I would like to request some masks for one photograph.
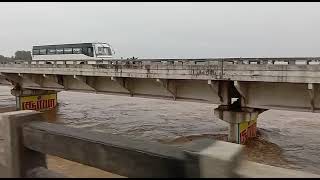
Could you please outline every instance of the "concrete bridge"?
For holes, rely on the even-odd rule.
[[[1,84],[13,85],[12,94],[17,97],[17,107],[22,110],[26,109],[41,110],[56,106],[57,100],[56,91],[76,91],[124,95],[136,97],[161,98],[179,101],[194,101],[221,105],[215,111],[215,115],[221,119],[230,123],[229,141],[239,143],[245,143],[247,139],[255,136],[257,116],[264,111],[270,109],[316,112],[320,112],[320,98],[319,94],[320,72],[319,57],[296,57],[294,58],[227,58],[205,59],[154,59],[128,60],[88,61],[83,64],[79,61],[71,61],[61,60],[49,65],[46,61],[18,62],[4,62],[0,63]]]

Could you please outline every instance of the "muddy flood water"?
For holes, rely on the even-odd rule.
[[[48,121],[78,128],[115,134],[172,144],[181,144],[199,138],[208,138],[225,140],[227,136],[228,124],[218,119],[213,117],[213,110],[217,105],[188,102],[178,102],[174,101],[117,96],[74,92],[58,92],[58,99],[59,106],[56,110],[46,114]],[[311,172],[316,174],[320,174],[320,114],[314,113],[287,111],[269,110],[260,115],[258,119],[258,137],[249,142],[246,146],[246,153],[249,160],[271,165],[293,169],[297,169]],[[107,173],[90,168],[54,157],[49,157],[49,167],[53,167],[63,172],[67,172],[74,177],[109,177]],[[10,87],[0,86],[0,108],[4,111],[12,109],[15,105],[15,98],[10,93]],[[81,168],[87,168],[85,171]]]

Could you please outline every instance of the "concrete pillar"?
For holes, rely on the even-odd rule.
[[[11,94],[15,96],[16,98],[16,106],[17,110],[34,110],[41,111],[53,109],[57,106],[57,92],[55,91],[43,90],[25,89],[19,88],[15,88],[11,90]]]
[[[23,124],[28,122],[35,121],[41,121],[42,117],[39,113],[34,111],[27,110],[25,111],[17,111],[5,113],[0,113],[0,135],[1,139],[0,150],[0,178],[16,178],[25,177],[28,171],[33,169],[37,167],[46,167],[46,155],[29,149],[24,147],[23,143],[22,128]]]
[[[214,112],[215,116],[224,121],[228,122],[230,126],[229,127],[228,141],[231,142],[239,144],[243,144],[249,139],[253,137],[256,137],[257,123],[257,119],[259,114],[263,112],[265,110],[248,108],[231,109],[227,106],[220,106],[214,110]]]

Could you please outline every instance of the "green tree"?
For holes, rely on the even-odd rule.
[[[6,57],[2,55],[0,55],[0,61],[2,61],[6,59]]]
[[[19,50],[21,51],[16,51],[15,54],[14,59],[17,60],[32,60],[31,52],[29,51]]]
[[[0,61],[4,61],[13,60],[10,58],[6,57],[2,55],[0,55]]]

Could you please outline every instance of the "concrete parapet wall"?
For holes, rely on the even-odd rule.
[[[63,177],[63,175],[52,172],[46,169],[45,153],[88,165],[123,176],[130,177],[302,177],[318,177],[320,176],[307,173],[268,166],[250,162],[243,160],[243,145],[206,139],[195,141],[182,148],[153,142],[148,142],[132,138],[117,136],[110,134],[89,131],[43,122],[41,114],[33,111],[19,111],[15,112],[5,113],[0,114],[0,131],[3,138],[3,142],[2,146],[4,150],[0,156],[0,177]]]
[[[27,111],[18,111],[3,113],[0,114],[0,135],[3,139],[0,147],[2,151],[0,155],[0,177],[16,178],[17,177],[24,177],[29,170],[39,166],[46,167],[46,163],[45,154],[40,153],[29,149],[24,147],[22,137],[22,128],[23,124],[33,121],[43,121],[42,115],[37,112],[33,111],[25,110]]]

